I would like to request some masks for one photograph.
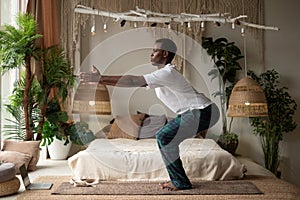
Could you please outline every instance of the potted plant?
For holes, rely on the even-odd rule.
[[[8,25],[5,25],[5,30],[0,31],[0,38],[1,42],[0,51],[0,60],[2,73],[14,68],[20,68],[24,65],[25,69],[25,73],[17,83],[13,92],[11,106],[8,106],[11,112],[16,112],[19,108],[19,115],[23,115],[23,124],[18,124],[23,126],[22,130],[25,130],[25,135],[24,140],[39,140],[43,137],[41,135],[44,122],[46,119],[45,115],[46,109],[49,103],[50,102],[59,100],[61,105],[63,104],[68,95],[68,91],[73,87],[75,80],[71,66],[66,59],[62,47],[54,46],[42,50],[35,45],[37,39],[41,38],[43,36],[36,33],[37,24],[35,21],[33,16],[28,14],[19,14],[16,21],[18,26],[16,27]],[[39,62],[38,68],[39,74],[34,73],[31,66],[32,60]],[[39,119],[34,118],[33,111],[39,114]],[[39,120],[38,126],[36,120]],[[55,95],[51,95],[52,91]],[[16,119],[17,115],[13,115]]]
[[[43,135],[42,142],[42,146],[48,145],[49,154],[51,159],[65,159],[68,155],[70,148],[71,143],[77,145],[86,145],[92,141],[96,138],[93,132],[89,128],[87,123],[83,122],[78,122],[74,123],[68,116],[67,111],[62,111],[58,102],[52,102],[48,104],[46,111],[46,119],[43,126],[42,137]]]
[[[8,123],[3,125],[3,133],[6,139],[11,140],[15,140],[26,141],[26,133],[24,113],[23,104],[23,97],[25,85],[25,75],[23,72],[20,79],[15,82],[15,86],[12,94],[9,98],[9,104],[4,105],[7,112],[11,114],[12,118],[5,119]],[[30,116],[30,128],[33,134],[37,134],[40,130],[38,127],[38,125],[41,120],[40,110],[37,105],[36,101],[40,87],[38,81],[34,79],[31,86],[29,93],[30,98],[28,100],[28,112]]]
[[[210,76],[212,76],[212,79],[219,78],[219,90],[213,94],[220,97],[220,101],[222,122],[222,133],[219,138],[217,142],[221,147],[233,154],[238,146],[238,135],[232,132],[231,131],[231,124],[233,119],[231,118],[230,126],[228,130],[226,114],[228,103],[229,97],[232,89],[234,85],[237,81],[236,77],[237,75],[237,71],[242,69],[238,61],[243,57],[239,48],[235,44],[234,42],[230,42],[225,38],[219,38],[215,40],[210,37],[202,37],[202,46],[207,52],[211,57],[214,63],[214,67],[209,73]]]
[[[36,33],[37,25],[32,15],[26,14],[19,14],[17,17],[17,27],[5,25],[5,30],[0,31],[0,61],[2,73],[14,68],[21,68],[24,64],[25,68],[25,72],[17,82],[10,100],[10,104],[6,106],[7,110],[11,113],[14,119],[8,119],[12,124],[3,126],[9,139],[34,140],[40,140],[53,137],[48,135],[41,135],[46,133],[45,129],[50,128],[50,123],[60,129],[65,130],[65,128],[74,124],[72,123],[66,123],[66,119],[70,121],[66,112],[61,109],[68,95],[69,90],[73,87],[75,80],[72,67],[66,59],[62,47],[54,46],[42,50],[35,45],[37,39],[43,36]],[[50,120],[51,116],[46,110],[55,103],[59,104],[59,110],[56,114],[60,114],[55,123]],[[66,133],[59,131],[54,133],[55,138],[65,139],[64,144],[70,143],[68,137],[62,137],[58,134],[64,135]],[[39,63],[38,70],[32,70],[32,59]],[[80,132],[72,129],[73,139],[75,134]],[[36,75],[34,71],[42,72]],[[48,140],[49,145],[52,140]]]
[[[25,140],[33,140],[33,132],[31,126],[32,117],[30,113],[30,107],[29,102],[30,96],[30,90],[32,83],[34,79],[34,75],[32,71],[31,60],[38,57],[40,49],[36,47],[35,43],[37,39],[42,37],[42,35],[36,33],[37,24],[34,20],[33,16],[26,14],[19,14],[16,21],[17,25],[16,27],[9,25],[4,25],[5,29],[0,32],[0,39],[1,43],[0,48],[0,60],[1,72],[4,73],[11,69],[18,68],[24,65],[25,69],[25,75],[23,97],[22,105],[24,118],[24,122],[26,133]]]
[[[84,122],[78,122],[74,123],[69,117],[66,111],[62,111],[58,102],[53,102],[48,105],[46,112],[46,120],[43,127],[43,141],[42,145],[48,144],[49,146],[53,142],[54,138],[61,140],[63,140],[65,144],[71,143],[78,145],[85,145],[95,139],[95,135],[89,128],[88,124]]]
[[[283,134],[293,131],[297,125],[293,118],[294,115],[297,108],[297,105],[295,101],[290,95],[287,90],[288,88],[279,86],[279,76],[278,72],[272,69],[257,75],[252,71],[248,71],[248,75],[252,77],[263,88],[266,98],[268,106],[268,117],[261,117],[251,118],[250,122],[254,129],[254,134],[261,137],[262,148],[264,153],[265,167],[277,176],[280,177],[280,172],[278,172],[278,168],[280,161],[280,152],[279,145],[283,138]]]

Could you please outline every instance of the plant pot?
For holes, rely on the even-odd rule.
[[[66,145],[64,145],[65,140],[59,140],[55,138],[54,138],[53,142],[49,145],[47,145],[48,150],[50,158],[54,160],[65,160],[67,157],[69,153],[71,146],[71,142],[70,142]]]
[[[225,141],[219,140],[218,139],[217,143],[221,148],[227,151],[233,155],[235,155],[235,152],[238,146],[238,141],[232,142]]]

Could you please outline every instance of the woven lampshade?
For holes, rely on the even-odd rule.
[[[258,83],[251,78],[247,77],[244,78],[238,81],[234,87],[230,96],[227,114],[230,117],[252,117],[267,116],[268,114],[267,102],[263,90]]]
[[[73,104],[73,108],[72,112],[76,114],[89,114],[106,115],[110,115],[111,113],[111,109],[109,93],[106,86],[101,84],[97,84],[93,83],[94,84],[85,83],[81,82],[78,87],[75,95]]]

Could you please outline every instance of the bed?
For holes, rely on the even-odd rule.
[[[96,139],[85,150],[78,153],[68,159],[68,163],[73,173],[73,179],[79,181],[85,179],[95,179],[95,181],[103,180],[142,181],[163,181],[168,180],[168,176],[157,146],[155,139],[147,139],[135,140],[123,138],[118,138],[114,139]],[[191,138],[183,141],[180,145],[181,158],[187,174],[190,179],[195,180],[226,180],[239,179],[243,178],[246,171],[245,166],[229,153],[218,146],[214,140],[210,139]]]
[[[142,181],[163,181],[168,180],[168,176],[156,142],[155,135],[156,131],[165,125],[168,118],[163,115],[149,115],[145,113],[140,112],[126,116],[116,116],[109,127],[103,135],[92,141],[86,149],[77,153],[68,159],[68,164],[72,171],[74,180],[79,181],[87,179],[96,181],[103,180]],[[244,177],[246,170],[245,166],[229,153],[221,148],[213,139],[203,139],[197,136],[197,138],[191,138],[184,141],[180,144],[180,154],[184,167],[189,178],[193,180],[227,180],[240,179]]]
[[[72,177],[70,181],[74,186],[88,186],[96,184],[103,180],[114,181],[164,181],[169,180],[168,175],[162,160],[155,138],[155,131],[164,125],[167,119],[162,116],[145,116],[141,114],[126,116],[117,116],[112,122],[112,124],[102,129],[101,134],[97,135],[98,138],[91,142],[86,149],[79,152],[72,156],[68,160],[68,164],[72,172]],[[264,194],[259,196],[259,199],[300,199],[300,190],[295,186],[283,180],[277,178],[269,171],[260,165],[247,158],[232,155],[223,149],[212,139],[205,138],[205,134],[201,134],[194,138],[187,139],[180,144],[180,150],[181,158],[187,174],[191,181],[234,180],[242,179],[254,183]],[[257,195],[221,195],[217,196],[213,195],[209,195],[204,198],[211,199],[250,199],[257,199]],[[205,197],[201,196],[201,199]]]

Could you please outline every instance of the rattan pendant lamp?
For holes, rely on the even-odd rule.
[[[77,89],[74,100],[72,113],[75,114],[87,114],[106,115],[110,115],[111,113],[110,97],[106,86],[101,84],[80,83]]]
[[[85,81],[81,81],[76,91],[73,103],[73,108],[72,113],[75,114],[87,114],[106,115],[110,115],[111,113],[111,109],[110,98],[108,90],[106,86],[107,85],[99,84],[96,82]],[[100,72],[93,65],[92,70],[93,71],[100,74]]]
[[[232,117],[253,117],[268,116],[268,110],[267,103],[264,92],[260,85],[256,81],[249,77],[247,77],[247,70],[246,43],[245,32],[244,28],[241,29],[244,43],[244,48],[245,70],[245,77],[238,81],[235,85],[231,93],[228,106],[227,116]]]

